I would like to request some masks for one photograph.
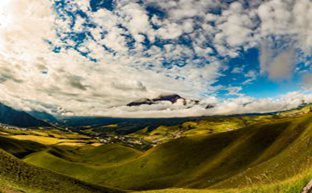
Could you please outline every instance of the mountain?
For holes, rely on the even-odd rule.
[[[158,97],[152,100],[156,102],[159,101],[168,101],[172,103],[175,103],[180,99],[184,101],[186,100],[186,99],[176,94],[171,94],[173,95],[161,95]]]
[[[14,109],[10,107],[0,103],[0,123],[5,124],[21,127],[29,127],[46,126],[50,126],[48,123],[38,119],[25,112],[17,110]]]
[[[57,118],[48,113],[39,111],[32,111],[27,113],[34,117],[40,120],[41,120],[45,121],[49,123],[58,124],[59,122]]]
[[[145,98],[134,101],[127,104],[127,106],[131,107],[132,106],[149,105],[157,104],[163,102],[170,102],[173,104],[178,103],[176,102],[181,101],[184,106],[191,104],[195,105],[199,104],[200,101],[198,100],[192,100],[186,99],[177,94],[171,94],[169,95],[161,95],[156,98],[151,99]]]
[[[150,117],[144,118],[138,118],[116,117],[111,117],[81,116],[77,116],[59,117],[58,124],[68,127],[71,127],[79,130],[80,129],[85,126],[89,126],[96,127],[114,124],[116,124],[119,126],[113,129],[117,133],[122,134],[126,134],[130,133],[146,128],[150,131],[160,126],[171,126],[180,124],[187,121],[196,121],[206,119],[221,119],[233,117],[249,116],[250,117],[261,116],[270,115],[268,116],[277,115],[287,116],[291,117],[297,114],[305,114],[312,111],[312,105],[300,105],[299,107],[292,109],[283,111],[264,113],[251,113],[243,114],[229,115],[221,116],[223,115],[209,116],[187,117],[180,117],[158,118],[154,118]],[[215,107],[214,104],[205,104],[205,109],[211,109]]]
[[[153,102],[153,100],[146,98],[142,98],[144,99],[140,99],[129,103],[126,105],[131,107],[132,106],[148,105],[156,104]]]

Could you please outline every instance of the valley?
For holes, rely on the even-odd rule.
[[[0,172],[0,186],[2,192],[121,192],[234,192],[273,192],[286,192],[290,193],[301,192],[303,188],[312,178],[312,117],[310,104],[296,109],[278,113],[258,115],[243,115],[216,117],[202,117],[168,125],[150,126],[144,124],[144,128],[134,129],[127,133],[122,133],[132,124],[126,125],[111,124],[94,126],[72,127],[32,127],[24,128],[2,124],[0,128]]]
[[[312,193],[312,0],[0,0],[0,193]]]

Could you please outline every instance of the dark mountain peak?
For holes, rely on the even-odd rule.
[[[211,109],[215,107],[215,105],[211,104],[207,104],[205,108],[206,109]]]
[[[145,98],[134,101],[127,104],[127,106],[132,106],[149,105],[156,104],[158,102],[164,101],[168,101],[172,103],[172,104],[177,102],[180,99],[182,99],[184,104],[185,102],[186,104],[186,99],[177,94],[172,94],[168,95],[161,95],[156,98],[152,99]]]
[[[8,106],[1,103],[0,104],[0,123],[14,126],[21,127],[29,127],[46,126],[50,126],[49,124],[43,121],[36,118],[25,112],[14,109]]]
[[[155,103],[150,99],[146,98],[142,98],[144,99],[141,99],[128,103],[127,106],[135,106],[146,105],[150,105]]]
[[[177,102],[178,99],[182,99],[184,100],[186,99],[177,94],[172,94],[168,95],[161,95],[158,97],[152,100],[155,101],[171,101],[169,102],[173,103]]]

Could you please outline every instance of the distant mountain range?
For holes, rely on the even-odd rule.
[[[27,112],[27,113],[36,118],[40,120],[42,120],[49,123],[55,124],[59,124],[59,120],[57,118],[50,114],[45,112],[37,111],[29,111],[31,112]]]
[[[50,126],[50,124],[46,122],[34,117],[27,113],[22,111],[16,110],[10,107],[0,103],[0,123],[14,126],[23,127],[31,127],[46,126]]]
[[[143,126],[152,129],[162,124],[167,125],[176,124],[187,120],[194,119],[185,117],[183,118],[125,118],[103,117],[57,117],[57,118],[50,114],[45,112],[35,111],[31,111],[27,112],[21,111],[0,103],[0,123],[20,127],[31,127],[46,126],[57,125],[67,127],[77,127],[77,128],[88,125],[96,126],[100,125],[113,124],[123,125],[123,128],[129,129],[129,126],[132,125],[132,127],[141,127]],[[155,98],[149,99],[142,99],[128,103],[127,106],[130,107],[145,105],[154,105],[163,103],[168,102],[172,104],[176,104],[178,103],[186,108],[196,105],[200,104],[199,100],[188,99],[184,98],[177,94],[172,94],[168,95],[161,95]],[[208,104],[206,108],[213,108],[215,105]]]
[[[20,127],[28,127],[49,126],[56,125],[65,127],[78,128],[85,126],[101,126],[111,124],[118,124],[120,129],[120,133],[126,133],[130,130],[135,130],[139,129],[146,128],[152,129],[161,125],[171,125],[180,123],[186,121],[201,119],[203,117],[199,117],[159,118],[133,118],[101,117],[83,116],[61,117],[55,117],[50,114],[45,112],[33,111],[27,112],[21,111],[0,103],[0,123]],[[131,102],[126,105],[132,107],[144,105],[156,105],[161,103],[168,102],[174,104],[178,103],[186,108],[196,105],[203,105],[208,109],[216,107],[214,104],[205,104],[198,100],[186,99],[176,94],[170,95],[162,95],[156,98],[150,99],[143,99]],[[245,115],[250,115],[275,114],[279,112],[273,112],[271,113],[258,113],[242,114]],[[309,104],[304,103],[299,106],[293,110],[301,108]],[[233,116],[232,114],[227,116]]]

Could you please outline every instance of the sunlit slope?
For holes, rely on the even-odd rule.
[[[222,182],[216,184],[212,187],[233,187],[238,183],[242,186],[255,184],[270,183],[285,179],[291,176],[293,176],[311,171],[312,167],[312,116],[308,116],[295,121],[291,124],[287,128],[277,140],[272,144],[270,148],[263,153],[252,165],[253,167],[240,173],[240,174],[232,177]],[[264,163],[263,160],[267,160]]]
[[[16,192],[43,193],[41,192],[49,193],[53,193],[58,192],[67,193],[80,192],[78,193],[99,192],[120,192],[106,188],[87,184],[83,182],[67,177],[60,175],[50,171],[32,166],[27,164],[23,162],[11,155],[7,153],[0,149],[0,188],[2,192]]]
[[[98,177],[107,175],[102,173],[104,168],[109,168],[116,165],[125,163],[131,160],[135,159],[141,155],[142,153],[136,150],[116,144],[108,144],[103,146],[95,147],[90,146],[81,148],[61,147],[56,147],[50,148],[46,150],[31,154],[24,159],[25,162],[45,168],[47,168],[59,173],[74,177],[79,179],[93,183],[97,183],[101,185],[105,184],[108,182],[102,183],[104,182],[98,183]],[[109,170],[104,172],[110,172]]]
[[[43,145],[35,142],[30,141],[26,141],[18,140],[6,137],[0,136],[0,149],[2,149],[19,158],[22,158],[27,155],[35,152],[44,150],[47,147]]]
[[[101,146],[96,147],[90,146],[79,147],[57,146],[52,146],[42,151],[37,152],[27,156],[24,160],[31,163],[37,162],[39,163],[42,155],[49,155],[50,157],[54,157],[70,164],[75,164],[89,166],[94,166],[109,167],[117,164],[121,164],[135,159],[142,155],[143,153],[137,150],[117,144],[106,144]],[[53,159],[48,161],[52,162]],[[41,164],[47,164],[46,162]],[[44,160],[41,162],[45,162]],[[60,166],[61,168],[64,166]]]
[[[46,145],[47,146],[57,145],[68,146],[84,146],[90,144],[97,145],[98,141],[98,140],[90,138],[89,136],[79,134],[79,133],[63,130],[62,128],[57,129],[55,128],[42,128],[44,127],[35,128],[23,129],[19,128],[11,129],[0,127],[0,136],[21,141],[30,141],[35,142]]]
[[[210,135],[197,135],[190,137],[185,137],[168,142],[155,147],[140,155],[134,156],[123,161],[119,160],[116,165],[99,164],[97,160],[98,167],[87,162],[79,164],[77,159],[71,161],[59,155],[54,155],[49,152],[36,153],[27,157],[26,161],[35,165],[46,168],[91,182],[103,185],[115,186],[123,189],[142,190],[167,188],[171,187],[217,189],[255,186],[255,185],[275,183],[289,179],[305,171],[311,171],[312,165],[311,159],[312,155],[312,138],[311,115],[305,115],[298,118],[286,118],[269,122],[255,124],[242,129]],[[78,168],[82,166],[85,172],[77,172]],[[57,162],[51,161],[44,160],[57,160]]]

